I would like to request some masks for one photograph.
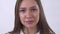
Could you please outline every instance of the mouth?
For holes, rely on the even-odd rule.
[[[24,22],[28,24],[33,24],[34,21],[32,20],[28,20]]]

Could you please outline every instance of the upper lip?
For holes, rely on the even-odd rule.
[[[27,22],[34,22],[32,21],[24,21]]]
[[[33,20],[32,19],[29,19],[25,20],[25,22],[33,22]]]

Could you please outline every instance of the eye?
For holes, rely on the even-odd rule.
[[[38,10],[36,9],[31,9],[34,10]]]
[[[25,13],[25,11],[26,10],[22,9],[18,11],[21,13]]]
[[[34,8],[30,10],[33,11],[33,12],[37,10],[38,9]]]

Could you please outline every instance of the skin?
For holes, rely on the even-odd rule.
[[[39,13],[39,8],[36,1],[34,0],[23,0],[19,8],[19,15],[21,22],[24,26],[24,33],[27,34],[36,34],[37,28],[38,27],[36,27],[39,20],[39,15],[40,11]]]

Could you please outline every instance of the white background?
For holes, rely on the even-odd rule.
[[[14,26],[14,9],[16,0],[0,0],[0,34],[3,34],[9,31],[12,31]],[[56,34],[60,34],[60,0],[41,0],[42,2],[43,8],[47,19],[48,23],[52,29]]]

